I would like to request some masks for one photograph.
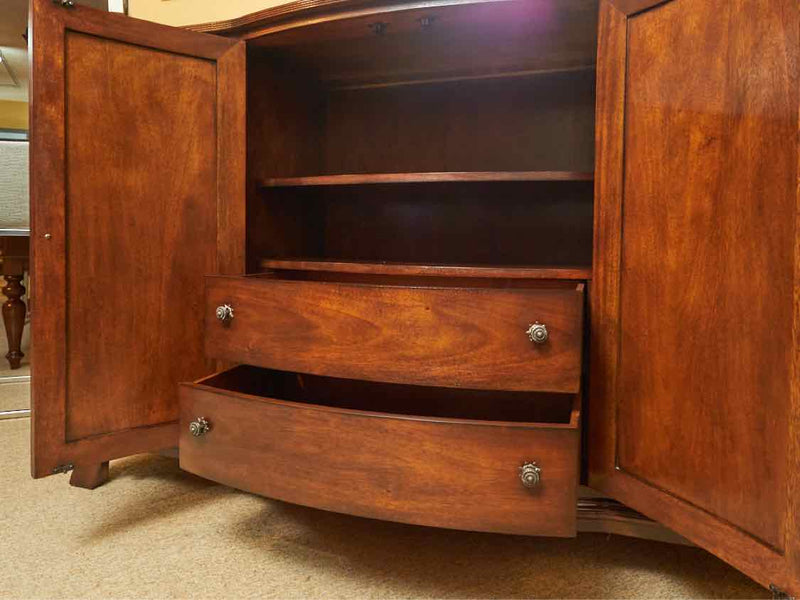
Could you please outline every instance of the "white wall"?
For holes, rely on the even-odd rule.
[[[282,0],[134,0],[129,0],[128,8],[129,16],[170,25],[178,26],[227,20],[286,3]]]

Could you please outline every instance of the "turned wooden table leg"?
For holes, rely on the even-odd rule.
[[[22,284],[22,275],[5,275],[6,285],[1,289],[7,299],[2,305],[2,314],[7,336],[9,350],[6,357],[10,364],[11,369],[18,369],[24,355],[21,350],[21,344],[26,312],[26,305],[21,299],[25,292],[25,288]]]
[[[109,477],[109,461],[80,465],[76,465],[72,472],[70,480],[70,485],[77,487],[88,489],[93,489],[105,483]]]

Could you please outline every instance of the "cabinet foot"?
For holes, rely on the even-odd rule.
[[[88,489],[94,489],[105,483],[109,477],[109,461],[98,463],[93,463],[82,465],[76,465],[72,472],[70,480],[70,485],[77,487]]]

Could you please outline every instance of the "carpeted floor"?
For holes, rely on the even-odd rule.
[[[180,472],[176,460],[159,456],[140,456],[112,462],[110,483],[94,491],[71,488],[65,475],[34,481],[28,476],[28,419],[0,420],[0,443],[6,456],[0,465],[0,598],[302,598],[306,597],[395,598],[517,598],[744,598],[769,597],[764,589],[700,549],[598,534],[583,534],[572,540],[516,537],[440,530],[373,521],[298,507],[238,492]]]
[[[4,378],[0,377],[0,412],[7,411],[21,410],[30,408],[30,386],[29,382],[20,382],[10,378]]]
[[[22,360],[20,368],[12,370],[5,356],[8,351],[8,344],[4,325],[0,321],[0,380],[7,377],[17,377],[25,375],[30,375],[30,322],[27,322],[23,330],[23,336],[21,349],[25,355]],[[4,300],[5,298],[0,292],[0,299]]]
[[[20,369],[11,370],[5,356],[8,349],[5,331],[1,322],[0,325],[0,412],[13,410],[30,409],[30,387],[28,382],[23,380],[30,375],[30,350],[29,346],[30,336],[30,325],[26,325],[24,330],[22,350],[25,354]]]

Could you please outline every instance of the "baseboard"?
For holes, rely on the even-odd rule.
[[[0,420],[14,419],[25,418],[30,418],[31,414],[31,409],[20,409],[18,410],[14,410],[0,411]]]

